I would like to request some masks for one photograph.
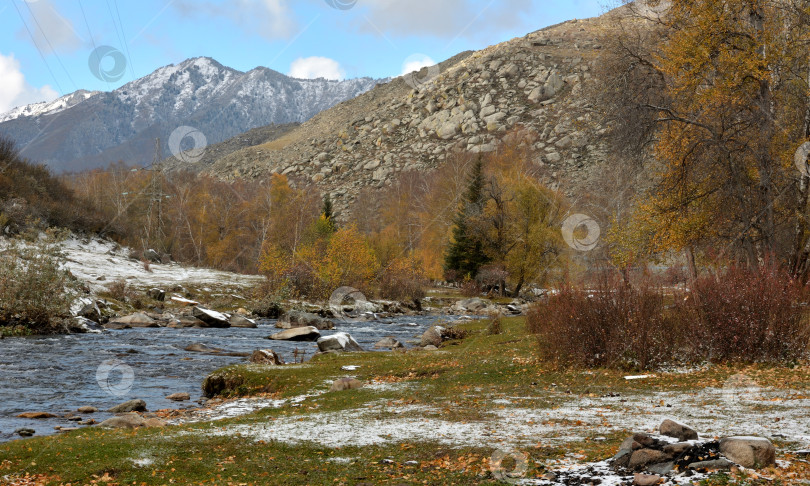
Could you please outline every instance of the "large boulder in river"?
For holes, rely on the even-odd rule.
[[[359,352],[363,351],[362,347],[347,333],[337,333],[333,335],[320,338],[317,342],[320,352]]]
[[[443,340],[442,333],[445,329],[443,326],[434,325],[425,332],[421,337],[420,346],[425,347],[431,345],[436,347],[440,346]]]
[[[192,308],[192,316],[198,319],[206,324],[210,327],[217,328],[227,328],[231,327],[229,320],[229,316],[225,314],[200,307],[199,305]]]
[[[235,315],[230,316],[229,321],[230,326],[236,328],[257,328],[256,322],[252,320],[237,314],[233,314]]]
[[[293,310],[284,314],[279,320],[276,325],[277,328],[288,329],[302,327],[313,327],[319,330],[329,330],[334,329],[334,322],[314,314],[301,311]]]
[[[279,332],[268,337],[268,339],[274,340],[297,341],[310,341],[308,342],[317,341],[320,337],[320,333],[317,328],[310,326],[304,327],[290,329]]]
[[[146,404],[143,400],[139,399],[135,399],[123,403],[113,407],[108,410],[109,413],[120,413],[137,412],[141,412],[146,411]]]
[[[762,468],[775,464],[775,448],[771,441],[765,438],[755,437],[727,437],[720,440],[720,452],[727,458],[743,467],[750,468]]]
[[[258,364],[273,365],[283,365],[284,363],[281,359],[273,350],[266,349],[264,350],[257,350],[253,352],[250,358],[250,363]]]
[[[134,328],[148,328],[159,327],[158,322],[150,317],[143,313],[137,313],[126,316],[112,319],[105,326],[105,328],[111,329]]]
[[[209,327],[204,322],[194,317],[188,316],[180,316],[175,319],[170,321],[167,327],[172,328],[181,328],[204,327]]]

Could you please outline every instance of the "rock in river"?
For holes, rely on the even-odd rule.
[[[320,332],[314,327],[309,326],[305,327],[295,328],[279,332],[268,337],[268,339],[275,340],[302,341],[317,341],[320,337]]]
[[[178,392],[180,393],[175,393],[167,396],[166,399],[173,401],[186,401],[190,400],[190,394],[185,392]]]
[[[143,313],[137,313],[130,315],[113,319],[103,327],[110,329],[139,328],[146,328],[159,327],[158,322]]]
[[[198,319],[211,327],[218,328],[227,328],[231,327],[229,320],[229,315],[207,309],[197,306],[195,306],[192,311],[192,316]]]
[[[238,328],[257,328],[256,322],[252,320],[234,313],[229,319],[229,323],[231,327]]]
[[[334,329],[334,323],[330,320],[321,317],[315,314],[294,310],[292,310],[284,314],[279,320],[276,325],[277,328],[287,329],[303,327],[313,327],[319,330],[329,330]]]
[[[318,339],[317,343],[320,351],[323,352],[358,352],[363,350],[357,342],[347,333],[336,333],[336,334]]]

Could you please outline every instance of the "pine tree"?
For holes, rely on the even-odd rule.
[[[334,221],[334,215],[333,204],[329,195],[328,194],[323,197],[322,216],[323,220],[325,220],[328,230],[332,233],[337,232],[337,227]]]
[[[484,189],[485,179],[483,171],[483,160],[479,157],[472,169],[468,186],[463,196],[463,201],[455,218],[452,233],[452,238],[445,256],[445,272],[455,272],[457,277],[461,279],[475,277],[480,267],[489,262],[489,257],[485,254],[483,242],[473,232],[470,222],[481,214],[484,204]]]

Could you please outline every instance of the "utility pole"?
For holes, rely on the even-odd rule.
[[[157,251],[164,251],[163,244],[165,237],[163,226],[163,216],[162,207],[165,196],[163,189],[163,182],[161,160],[162,156],[160,138],[155,138],[155,153],[151,169],[151,175],[149,195],[149,203],[147,215],[146,236],[146,250],[151,248]]]

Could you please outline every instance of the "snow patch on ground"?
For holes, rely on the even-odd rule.
[[[261,276],[238,274],[216,270],[184,266],[174,263],[168,264],[150,263],[148,272],[142,263],[129,258],[130,249],[120,247],[113,242],[94,238],[85,240],[72,237],[61,244],[62,252],[66,258],[65,266],[78,278],[87,282],[93,291],[103,291],[112,281],[125,280],[132,286],[145,288],[158,287],[169,285],[203,285],[244,287],[253,286],[263,281]],[[104,281],[98,281],[101,276]]]
[[[294,443],[311,441],[329,447],[361,446],[412,441],[438,442],[449,446],[514,447],[533,445],[539,442],[552,445],[581,440],[586,437],[620,430],[654,431],[664,419],[675,418],[694,427],[705,437],[737,435],[754,435],[804,443],[810,442],[810,400],[801,395],[791,396],[782,391],[762,390],[756,396],[740,400],[728,400],[726,389],[707,388],[693,393],[664,393],[572,399],[562,394],[553,394],[545,399],[556,405],[548,408],[506,407],[492,410],[488,419],[464,423],[441,419],[442,411],[435,407],[408,405],[391,405],[381,402],[362,409],[281,417],[269,423],[231,425],[212,432],[216,435],[249,437],[258,440]],[[384,385],[374,385],[384,390]]]

